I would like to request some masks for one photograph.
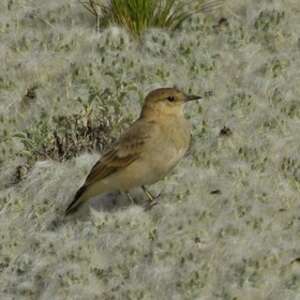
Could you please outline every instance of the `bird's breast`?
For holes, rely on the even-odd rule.
[[[157,169],[163,175],[172,169],[186,153],[189,147],[191,136],[191,127],[187,120],[181,120],[175,119],[177,120],[172,120],[161,127],[160,136],[156,139],[154,143],[155,155],[152,156],[156,158],[151,162],[153,167]]]
[[[191,137],[191,126],[189,122],[186,120],[176,119],[171,122],[165,126],[164,130],[166,138],[166,141],[169,145],[169,147],[174,148],[178,151],[178,154],[182,154],[182,151],[184,156],[185,151],[188,149]]]

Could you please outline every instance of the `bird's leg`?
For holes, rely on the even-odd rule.
[[[129,192],[126,192],[126,194],[131,203],[136,205],[137,203],[135,199],[133,198]]]
[[[154,196],[147,190],[145,186],[142,186],[142,189],[145,194],[147,197],[149,202],[147,204],[145,208],[145,210],[149,210],[150,209],[154,206],[158,204],[159,203],[155,200],[160,196],[160,194],[156,196]]]

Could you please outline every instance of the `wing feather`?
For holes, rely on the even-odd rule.
[[[151,128],[153,124],[145,121],[137,120],[129,129],[119,140],[113,147],[106,152],[104,154],[98,162],[94,165],[86,179],[84,186],[89,185],[106,177],[116,172],[121,169],[125,168],[140,157],[143,150],[144,145],[151,136]]]

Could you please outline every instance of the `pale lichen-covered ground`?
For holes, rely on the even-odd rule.
[[[75,1],[2,0],[0,4],[0,270],[0,299],[177,299],[284,300],[300,299],[300,16],[299,0],[250,0],[246,1],[228,0],[223,9],[211,15],[200,15],[185,23],[182,30],[173,34],[158,29],[147,32],[139,45],[123,30],[113,27],[96,34],[92,17]],[[159,204],[149,211],[144,211],[142,194],[136,194],[141,204],[135,205],[120,197],[96,200],[90,214],[85,210],[78,216],[64,221],[60,215],[100,154],[103,145],[96,147],[83,145],[82,149],[68,150],[65,157],[39,153],[55,146],[53,132],[62,130],[57,119],[84,113],[83,128],[90,110],[97,112],[94,116],[103,126],[103,139],[113,140],[138,115],[143,96],[153,88],[176,84],[186,91],[205,95],[205,99],[186,108],[193,125],[193,143],[190,153],[165,180],[150,187],[153,193],[161,193]]]

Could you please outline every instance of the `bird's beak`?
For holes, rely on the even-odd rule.
[[[201,96],[193,95],[186,95],[185,101],[187,102],[201,99],[203,98]]]

